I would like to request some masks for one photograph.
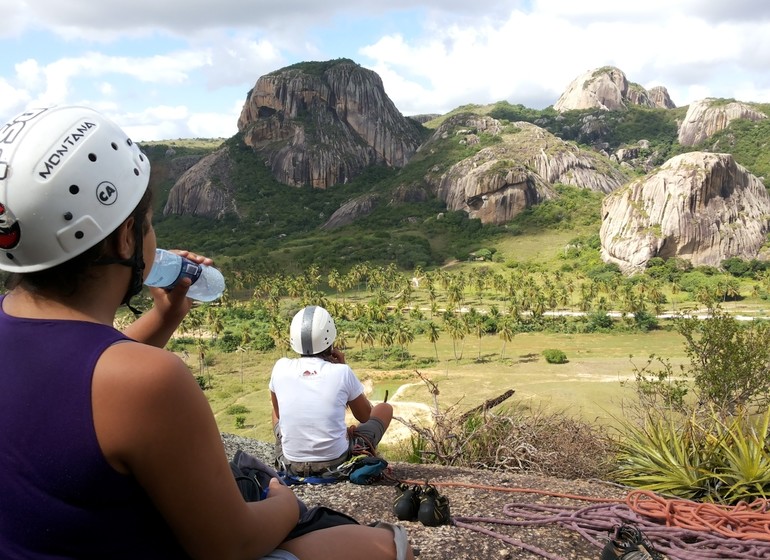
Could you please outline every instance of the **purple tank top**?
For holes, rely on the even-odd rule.
[[[111,327],[89,322],[15,318],[4,313],[0,296],[0,557],[4,559],[34,560],[43,559],[167,559],[188,558],[163,519],[133,477],[120,474],[107,463],[97,442],[92,414],[91,385],[95,364],[105,349],[127,337]]]

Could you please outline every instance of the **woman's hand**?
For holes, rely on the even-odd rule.
[[[166,290],[162,288],[149,288],[150,293],[153,298],[153,306],[160,314],[164,319],[167,318],[171,321],[176,321],[178,325],[192,307],[192,300],[186,297],[187,292],[192,282],[189,278],[182,278],[179,283],[170,290]],[[213,265],[213,259],[184,250],[172,250],[172,252],[190,260],[198,264],[209,266]]]
[[[135,340],[163,348],[193,306],[193,301],[186,296],[192,281],[188,278],[182,278],[179,283],[170,290],[150,286],[149,291],[153,300],[153,307],[125,329],[124,333]],[[208,266],[214,265],[212,259],[184,250],[171,251],[194,262]]]
[[[280,511],[286,511],[289,516],[296,516],[297,521],[299,518],[299,505],[296,496],[289,486],[281,483],[278,478],[272,478],[269,483],[267,495],[265,500],[275,500],[271,504],[282,503]]]

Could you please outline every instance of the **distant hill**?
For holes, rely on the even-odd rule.
[[[393,263],[404,269],[439,266],[451,259],[465,259],[475,251],[496,249],[513,232],[575,228],[576,235],[599,230],[602,194],[580,196],[576,191],[598,185],[598,176],[611,177],[617,186],[654,171],[671,157],[691,151],[717,151],[731,154],[737,163],[762,180],[770,174],[769,105],[706,99],[696,126],[707,133],[694,145],[682,146],[679,135],[683,123],[690,118],[687,107],[675,107],[662,86],[649,91],[627,80],[621,70],[609,66],[577,78],[554,107],[536,110],[504,101],[488,105],[466,105],[440,116],[403,117],[394,110],[376,74],[346,59],[316,63],[301,63],[261,77],[249,95],[239,122],[240,132],[217,147],[158,143],[144,147],[153,163],[153,180],[157,193],[157,231],[161,245],[190,247],[236,266],[246,265],[264,270],[300,272],[310,265],[343,270],[358,262]],[[570,103],[589,105],[594,99],[596,106],[569,110]],[[530,154],[521,148],[538,146]]]

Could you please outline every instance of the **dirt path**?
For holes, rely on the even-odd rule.
[[[401,396],[410,386],[420,385],[422,383],[407,383],[400,386],[387,401],[393,406],[394,412],[394,419],[391,423],[383,439],[383,443],[389,444],[395,444],[409,439],[412,432],[404,422],[427,426],[432,424],[432,409],[424,403],[409,401],[403,401],[399,400]],[[366,393],[371,394],[373,385],[371,380],[366,380],[364,383]]]

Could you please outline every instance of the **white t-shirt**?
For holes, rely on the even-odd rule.
[[[280,418],[279,423],[282,439],[283,454],[290,462],[305,462],[328,461],[339,457],[345,453],[348,447],[346,432],[345,416],[347,403],[362,395],[365,388],[347,364],[333,364],[316,357],[280,358],[274,366],[269,385],[270,390],[275,394],[278,402]]]

